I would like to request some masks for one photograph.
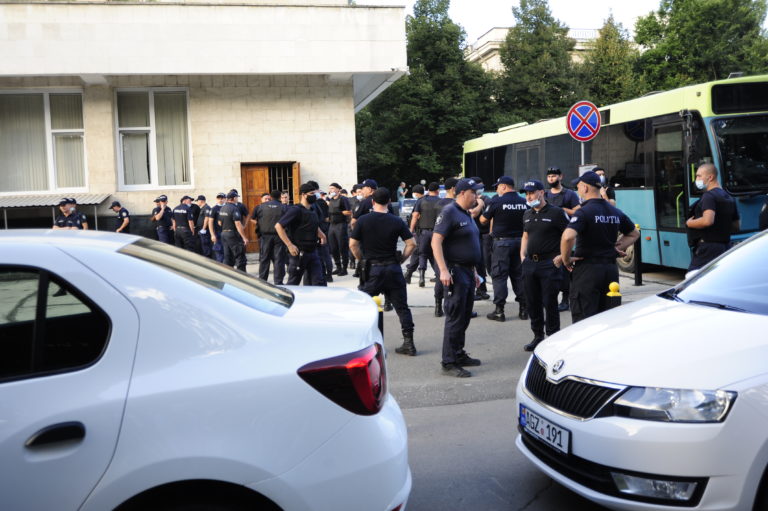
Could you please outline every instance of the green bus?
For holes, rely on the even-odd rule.
[[[518,184],[533,177],[545,181],[546,167],[557,166],[562,169],[566,186],[578,176],[580,170],[595,165],[605,168],[608,182],[615,190],[617,205],[641,228],[642,262],[676,268],[688,268],[691,256],[685,226],[690,207],[702,194],[694,185],[695,170],[702,163],[713,162],[718,170],[720,184],[735,197],[741,218],[741,231],[732,235],[732,243],[740,241],[757,232],[759,213],[768,191],[768,75],[720,80],[647,95],[624,102],[599,108],[602,126],[598,135],[583,146],[568,134],[565,117],[513,125],[464,143],[464,175],[482,177],[485,183],[493,182],[502,175],[512,176]],[[619,263],[622,270],[631,271],[634,265],[634,254],[631,250]]]

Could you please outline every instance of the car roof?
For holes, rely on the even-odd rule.
[[[0,231],[0,244],[51,245],[58,247],[67,247],[86,246],[90,249],[98,249],[107,252],[114,252],[139,238],[138,236],[104,231],[80,230],[28,229],[11,229]]]

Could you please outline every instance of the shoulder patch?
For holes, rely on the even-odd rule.
[[[435,223],[436,225],[441,223],[443,219],[443,213],[439,214],[437,218]]]
[[[575,223],[578,219],[578,217],[577,216],[573,216],[572,218],[571,216],[570,223]]]

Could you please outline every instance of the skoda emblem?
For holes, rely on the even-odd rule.
[[[552,374],[555,375],[559,374],[563,367],[565,363],[564,359],[559,359],[561,360],[556,361],[552,369]]]

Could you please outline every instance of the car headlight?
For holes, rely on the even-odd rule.
[[[720,422],[724,420],[737,396],[735,392],[720,390],[711,391],[707,390],[672,389],[648,387],[631,387],[614,402],[617,415],[639,419],[669,422]]]

